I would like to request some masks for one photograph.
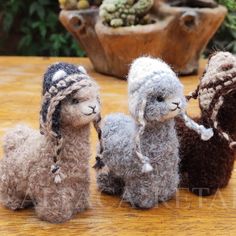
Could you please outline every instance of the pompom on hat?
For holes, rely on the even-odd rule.
[[[42,97],[42,105],[40,113],[40,130],[41,134],[49,138],[55,143],[55,147],[53,159],[54,163],[51,167],[51,172],[55,175],[54,182],[59,183],[63,180],[63,175],[60,171],[59,158],[63,144],[63,138],[60,131],[60,121],[61,101],[62,101],[73,93],[85,87],[90,86],[92,81],[86,71],[82,66],[78,66],[66,63],[55,63],[49,67],[44,75]],[[98,129],[100,120],[101,120],[99,113],[97,117],[94,121],[95,128]]]

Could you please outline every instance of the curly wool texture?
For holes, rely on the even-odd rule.
[[[106,167],[97,173],[97,183],[100,190],[109,194],[119,194],[123,193],[122,198],[130,203],[133,207],[144,208],[149,208],[154,207],[157,202],[169,200],[175,194],[179,181],[179,175],[178,171],[179,157],[178,152],[179,144],[175,129],[174,117],[184,109],[186,104],[182,85],[170,67],[161,60],[145,57],[135,60],[131,67],[128,78],[129,96],[129,108],[132,117],[121,114],[113,114],[106,117],[102,125],[102,140],[103,147],[102,160]],[[140,148],[139,152],[143,158],[137,155],[137,150],[136,143],[137,133],[139,134]],[[146,172],[142,172],[144,164],[150,164],[152,171]],[[143,112],[143,117],[140,116]]]
[[[198,97],[201,111],[201,116],[194,119],[207,127],[212,127],[214,130],[214,136],[208,141],[203,141],[191,130],[184,126],[183,122],[178,119],[176,125],[180,142],[180,156],[181,160],[180,164],[180,168],[182,180],[182,186],[187,187],[195,194],[205,196],[213,194],[218,190],[216,189],[225,187],[229,182],[233,168],[235,158],[234,155],[234,151],[230,148],[230,144],[236,137],[236,121],[235,117],[236,111],[236,58],[231,54],[227,52],[218,52],[210,58],[204,75],[200,82],[198,92],[193,96]],[[223,102],[220,107],[218,104],[221,98]]]
[[[43,136],[37,131],[30,128],[25,125],[19,125],[7,133],[4,139],[4,156],[0,163],[0,202],[7,207],[13,210],[21,209],[33,205],[39,218],[54,223],[60,223],[70,219],[73,215],[86,209],[89,207],[89,185],[90,181],[89,168],[89,159],[91,155],[89,139],[90,133],[90,124],[99,112],[98,91],[97,84],[86,75],[86,81],[90,85],[79,90],[75,90],[60,102],[60,107],[55,110],[61,115],[52,123],[59,125],[56,130],[63,139],[61,150],[56,163],[59,169],[52,173],[51,168],[55,163],[54,159],[56,142],[46,131]],[[78,84],[83,83],[84,74],[84,70],[80,67],[64,63],[58,63],[50,67],[45,75],[44,81],[43,94],[46,94],[51,88],[56,86],[55,82],[70,80],[72,77]],[[41,114],[50,112],[43,101]],[[94,109],[95,113],[89,116],[83,113],[92,111],[91,106],[97,106]],[[75,99],[80,99],[81,103],[74,103]],[[55,124],[50,131],[54,133]],[[59,174],[62,180],[58,181]],[[70,88],[70,82],[67,87],[66,89]],[[52,98],[56,97],[57,93]]]
[[[104,0],[101,6],[100,7],[99,14],[102,20],[112,27],[129,26],[139,24],[143,21],[144,16],[146,15],[153,5],[154,1],[152,0],[140,0],[136,1],[132,0]]]

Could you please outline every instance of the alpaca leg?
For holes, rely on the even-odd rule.
[[[89,196],[90,192],[89,187],[89,183],[87,182],[83,183],[85,184],[80,184],[76,191],[75,203],[75,207],[74,214],[81,212],[89,208],[90,204],[89,203]]]
[[[100,191],[108,194],[115,195],[121,195],[124,189],[124,183],[122,179],[115,176],[113,173],[109,172],[107,173],[101,173],[97,174],[97,184]]]
[[[178,184],[174,184],[173,182],[173,184],[168,186],[168,185],[163,186],[158,192],[159,192],[158,201],[161,202],[165,202],[171,199],[175,194],[177,190]]]
[[[153,208],[158,201],[157,198],[155,191],[151,182],[152,180],[148,178],[142,179],[142,177],[140,178],[135,178],[126,182],[125,191],[124,189],[123,199],[129,202],[132,206],[137,208],[146,209]]]
[[[173,172],[169,171],[168,176],[167,175],[164,179],[160,179],[158,185],[160,186],[158,190],[158,201],[160,202],[164,202],[170,200],[175,194],[178,188],[179,180],[179,176],[178,172]]]
[[[28,194],[26,192],[25,196],[21,193],[18,192],[13,189],[10,189],[10,188],[6,186],[0,190],[0,201],[3,205],[12,210],[17,210],[22,209],[27,207],[32,206],[32,202],[30,198],[26,195]],[[2,187],[1,185],[0,183],[0,187]]]
[[[14,171],[14,169],[12,165],[11,168],[7,168],[10,166],[5,163],[4,163],[2,159],[2,163],[0,165],[0,202],[7,207],[12,210],[22,209],[24,208],[32,205],[32,202],[27,192],[27,181],[20,177],[20,171]]]
[[[45,195],[45,199],[39,199],[35,207],[36,213],[38,217],[42,220],[47,221],[53,223],[62,223],[70,219],[73,215],[74,209],[71,202],[68,200],[62,198],[67,197],[67,195],[63,196],[58,195],[60,194],[55,194],[54,196],[50,195],[50,197]],[[49,199],[46,198],[49,197]]]
[[[181,173],[180,177],[180,181],[179,186],[181,188],[188,188],[189,184],[189,182],[188,173],[186,172],[179,172]]]
[[[203,178],[200,177],[198,173],[201,173],[196,171],[194,172],[189,172],[189,191],[190,191],[196,195],[199,196],[209,196],[215,194],[218,188],[216,187],[210,187],[208,183],[209,183],[207,177]]]
[[[198,180],[197,183],[193,180],[192,181],[190,177],[189,184],[189,191],[190,191],[196,195],[199,196],[209,196],[215,194],[218,188],[210,187],[205,184],[203,185],[199,184]]]
[[[209,196],[215,194],[217,190],[217,188],[203,187],[205,188],[191,187],[190,185],[189,189],[191,192],[198,196]]]
[[[89,207],[88,196],[89,196],[88,185],[86,187],[82,186],[76,189],[63,186],[62,187],[54,186],[50,188],[46,188],[42,189],[41,193],[38,192],[35,198],[35,208],[37,216],[41,219],[53,223],[62,223],[72,218],[73,215],[86,209]]]

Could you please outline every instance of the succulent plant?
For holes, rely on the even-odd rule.
[[[145,19],[145,17],[153,5],[154,4],[154,0],[104,0],[99,10],[99,14],[103,22],[107,24],[112,27],[129,26],[143,23]]]
[[[61,9],[72,10],[76,10],[76,9],[80,10],[81,9],[85,9],[89,8],[93,6],[100,6],[102,2],[102,0],[58,0],[60,4]]]
[[[76,9],[77,5],[77,0],[59,0],[60,7],[61,9],[65,9],[69,10]]]

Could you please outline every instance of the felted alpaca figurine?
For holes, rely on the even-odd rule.
[[[100,147],[98,151],[97,162],[95,166],[97,170],[97,183],[100,191],[110,194],[123,194],[123,199],[129,202],[133,206],[139,208],[153,208],[157,202],[168,201],[175,193],[179,183],[179,156],[178,152],[179,144],[175,128],[174,116],[180,115],[185,120],[186,124],[190,126],[207,139],[212,135],[211,130],[206,130],[193,122],[183,113],[186,104],[186,100],[183,94],[183,87],[176,75],[167,64],[160,60],[147,57],[142,57],[133,61],[128,77],[129,109],[132,117],[122,114],[113,114],[106,117],[101,125],[101,134]]]
[[[19,125],[6,134],[4,142],[4,157],[0,162],[0,200],[3,205],[13,210],[21,209],[34,204],[37,216],[41,219],[54,223],[64,222],[68,220],[75,214],[84,210],[89,207],[89,185],[90,181],[89,172],[90,142],[89,144],[90,128],[90,122],[99,122],[100,106],[98,90],[98,85],[87,74],[83,67],[79,67],[65,63],[57,63],[49,67],[44,76],[43,88],[42,107],[40,115],[40,121],[41,133],[24,125]]]
[[[180,144],[180,170],[182,178],[182,186],[187,187],[195,194],[205,196],[213,194],[220,188],[225,187],[229,182],[235,158],[233,149],[236,145],[234,141],[236,138],[236,120],[235,116],[236,112],[236,58],[228,52],[218,52],[210,58],[205,72],[196,91],[189,96],[189,98],[198,98],[201,113],[200,117],[195,118],[196,121],[207,127],[212,127],[214,130],[214,135],[209,141],[204,142],[191,130],[184,126],[182,120],[177,120],[177,131],[181,141]]]

